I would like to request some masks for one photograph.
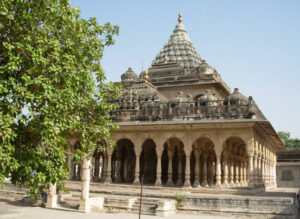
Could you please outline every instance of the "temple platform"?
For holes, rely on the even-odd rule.
[[[176,214],[222,215],[237,217],[254,218],[297,218],[299,204],[297,198],[298,190],[289,190],[286,192],[281,189],[276,189],[272,191],[266,191],[262,188],[254,189],[245,188],[241,187],[237,188],[215,188],[211,187],[189,188],[159,187],[146,185],[143,187],[142,206],[142,214],[165,216]],[[98,207],[93,210],[108,212],[134,212],[138,213],[140,192],[140,185],[112,184],[108,184],[90,183],[90,197],[103,197],[103,206]],[[69,190],[69,194],[62,194],[59,200],[62,206],[69,207],[78,208],[80,198],[81,182],[67,181],[66,186]]]
[[[299,189],[276,189],[272,191],[266,191],[262,188],[253,190],[241,187],[237,188],[215,188],[211,187],[205,188],[193,188],[159,187],[144,185],[143,190],[141,213],[147,215],[167,216],[175,214],[182,214],[228,216],[235,218],[289,218],[293,219],[299,217],[299,207],[297,194],[299,194]],[[93,203],[91,211],[96,212],[104,212],[108,213],[125,212],[138,213],[140,200],[140,185],[112,184],[90,183],[90,198]],[[81,192],[81,182],[71,181],[66,181],[67,192],[59,194],[58,199],[57,209],[79,211]],[[5,183],[5,187],[0,190],[0,195],[9,196],[26,196],[28,189],[13,186],[9,183]]]

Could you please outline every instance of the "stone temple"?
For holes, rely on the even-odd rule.
[[[291,215],[296,204],[294,197],[260,197],[259,193],[276,188],[276,150],[283,149],[284,145],[269,121],[265,117],[251,96],[246,97],[236,88],[232,91],[222,79],[220,74],[201,57],[193,45],[179,15],[178,22],[168,41],[158,53],[149,68],[138,75],[130,67],[121,77],[123,92],[119,99],[113,101],[120,105],[119,110],[111,113],[112,118],[119,123],[120,128],[108,139],[117,143],[113,150],[108,147],[105,151],[95,152],[92,160],[81,163],[72,163],[70,154],[68,161],[71,169],[70,178],[67,184],[71,190],[80,191],[80,181],[83,181],[83,193],[78,203],[83,211],[97,205],[102,207],[132,211],[136,210],[141,180],[145,186],[144,204],[149,206],[149,212],[158,215],[167,215],[177,210],[188,213],[211,212],[235,212],[249,214],[260,212],[264,215],[282,214]],[[80,147],[80,139],[73,138],[71,142],[73,148]],[[60,198],[62,203],[68,200],[68,196]],[[89,190],[91,198],[88,204]]]

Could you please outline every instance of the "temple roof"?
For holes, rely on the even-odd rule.
[[[153,65],[161,64],[169,62],[175,62],[179,63],[180,68],[181,67],[190,69],[199,66],[202,62],[201,58],[197,51],[190,40],[186,30],[181,22],[182,21],[181,14],[179,14],[179,20],[178,18],[179,23],[176,26],[173,32],[168,41],[164,46],[163,48],[158,54],[153,61],[152,64]]]

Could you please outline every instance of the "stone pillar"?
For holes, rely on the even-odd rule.
[[[261,160],[262,175],[262,184],[265,185],[265,160],[263,156]]]
[[[271,152],[269,155],[269,183],[272,188],[273,184],[273,179],[272,172],[273,174],[272,167],[272,163]]]
[[[194,170],[195,170],[194,178],[194,182],[193,186],[195,187],[199,187],[200,185],[199,181],[199,177],[200,173],[199,172],[200,164],[199,160],[200,156],[200,152],[198,148],[195,148],[194,150],[195,162],[195,166]]]
[[[78,170],[81,172],[78,174],[78,178],[76,179],[81,180],[82,180],[83,172],[83,166],[82,162],[79,162],[78,166]]]
[[[257,163],[258,161],[257,156],[258,155],[254,154],[253,159],[253,182],[256,187],[257,184]]]
[[[214,183],[215,177],[215,169],[214,162],[215,158],[210,158],[210,166],[209,170],[210,174],[210,186],[214,186],[214,185],[215,181]]]
[[[140,180],[139,176],[140,172],[140,155],[137,151],[136,156],[136,160],[135,171],[135,175],[133,184],[135,185],[139,185],[140,184]],[[143,177],[142,175],[141,177]]]
[[[240,177],[241,175],[240,184],[241,186],[245,186],[245,177],[244,170],[245,168],[244,164],[244,160],[242,158],[240,165]]]
[[[105,174],[105,179],[104,183],[106,184],[110,184],[112,182],[111,177],[111,155],[112,157],[111,153],[108,153],[107,151],[107,159],[106,164],[107,162],[106,166],[104,174]]]
[[[266,156],[265,161],[265,184],[267,188],[268,186],[269,183],[268,182],[268,161]]]
[[[185,173],[185,176],[184,187],[191,187],[190,176],[190,152],[187,152],[186,157]]]
[[[202,154],[203,158],[203,181],[202,185],[203,187],[207,187],[208,186],[207,177],[208,173],[207,175],[207,163],[208,153],[204,153]]]
[[[235,181],[234,180],[235,186],[239,186],[239,168],[238,161],[235,161],[234,169]]]
[[[247,186],[247,180],[248,182],[247,175],[247,162],[248,164],[247,158],[244,162],[244,186]]]
[[[86,153],[83,157],[82,168],[82,189],[80,201],[79,211],[86,212],[90,212],[89,193],[90,180],[91,160],[87,160],[87,156]]]
[[[230,167],[229,171],[230,179],[230,183],[229,183],[232,188],[234,185],[234,163],[232,158],[229,163],[229,167]]]
[[[56,184],[50,184],[49,187],[49,191],[48,193],[46,207],[49,208],[53,208],[57,207],[57,199],[56,188]]]
[[[228,187],[228,162],[226,157],[224,157],[224,162],[223,160],[224,166],[224,180],[223,185],[227,187]]]
[[[258,174],[257,172],[258,183],[261,187],[262,184],[262,176],[261,161],[261,156],[262,155],[258,154]]]
[[[163,185],[161,183],[161,152],[157,152],[157,164],[156,175],[156,179],[155,186],[159,186]]]
[[[243,186],[243,164],[242,159],[239,163],[239,182],[240,186]]]
[[[169,146],[168,148],[168,177],[166,185],[171,186],[173,185],[172,176],[172,161],[174,153],[174,152]]]
[[[276,174],[276,165],[277,159],[276,161],[277,157],[276,159],[276,154],[273,154],[273,177],[274,187],[276,188],[277,187]]]
[[[248,172],[248,176],[249,180],[248,187],[254,187],[253,171],[253,154],[249,154]]]
[[[221,163],[220,158],[221,158],[220,154],[217,154],[216,157],[216,181],[215,185],[216,187],[220,187],[221,185]]]
[[[266,162],[266,164],[267,168],[266,166],[267,172],[267,183],[269,186],[270,182],[270,162],[269,157]]]
[[[257,154],[256,161],[257,165],[256,163],[256,172],[255,170],[256,176],[256,186],[259,187],[260,183],[260,158],[259,154]]]

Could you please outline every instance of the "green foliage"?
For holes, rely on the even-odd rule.
[[[291,138],[291,136],[289,132],[279,131],[278,134],[279,138],[284,140],[285,144],[286,147],[289,148],[300,148],[300,139],[296,138]]]
[[[107,23],[100,27],[94,17],[87,20],[80,18],[80,12],[78,8],[72,8],[68,0],[1,0],[0,5],[0,144],[0,184],[5,177],[11,177],[13,183],[27,185],[30,189],[33,199],[39,191],[49,187],[49,183],[59,183],[67,177],[69,171],[67,166],[65,153],[68,149],[68,139],[75,134],[81,133],[81,148],[75,151],[76,156],[80,157],[83,153],[91,153],[98,147],[97,142],[109,137],[111,132],[118,128],[117,124],[111,121],[109,112],[116,109],[116,105],[110,104],[109,100],[114,99],[119,95],[121,88],[113,83],[105,83],[106,78],[100,63],[103,53],[104,47],[114,43],[113,35],[118,34],[118,27]]]
[[[177,209],[178,207],[182,206],[182,201],[183,203],[186,199],[186,196],[184,195],[176,194],[176,198],[175,203]]]

